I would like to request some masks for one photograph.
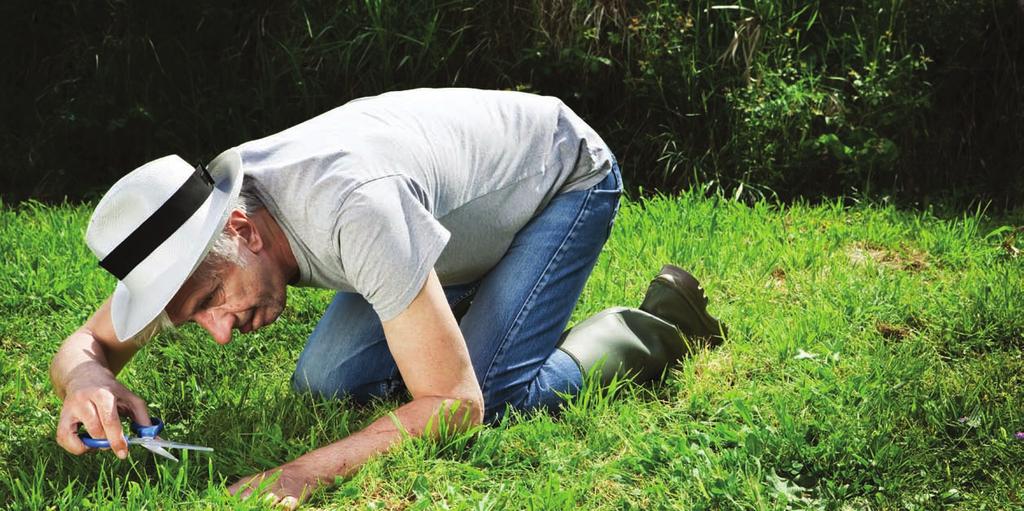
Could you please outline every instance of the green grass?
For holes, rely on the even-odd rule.
[[[1024,239],[1018,216],[991,218],[979,213],[944,219],[929,212],[904,212],[888,206],[842,203],[778,206],[762,201],[748,205],[699,192],[627,203],[574,315],[574,322],[607,306],[638,303],[653,272],[669,260],[690,269],[706,284],[713,310],[730,324],[730,339],[721,349],[693,356],[657,386],[587,390],[558,417],[534,415],[438,442],[411,441],[311,500],[314,508],[589,509],[1004,509],[1024,506],[1024,442],[1013,435],[1024,428],[1024,259],[1013,255]],[[124,463],[105,453],[75,457],[64,453],[52,440],[60,405],[48,382],[47,366],[60,341],[87,317],[110,290],[113,281],[98,268],[81,239],[91,206],[51,207],[32,203],[0,209],[0,439],[0,503],[14,509],[184,509],[240,507],[222,489],[237,477],[271,467],[367,425],[393,402],[365,408],[291,395],[287,382],[304,340],[332,295],[325,291],[291,290],[289,310],[276,324],[221,348],[193,325],[155,339],[122,373],[122,380],[170,424],[169,438],[214,446],[213,456],[193,455],[174,465],[136,449]]]

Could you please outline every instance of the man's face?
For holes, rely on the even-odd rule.
[[[248,333],[271,323],[281,314],[286,302],[286,283],[280,272],[263,253],[254,253],[248,250],[244,243],[240,243],[240,255],[245,262],[244,266],[216,259],[205,261],[185,283],[165,309],[172,322],[177,325],[192,320],[207,330],[217,343],[224,344],[230,342],[233,330]]]

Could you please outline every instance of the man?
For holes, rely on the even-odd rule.
[[[707,313],[705,296],[691,275],[668,265],[652,284],[641,309],[610,308],[561,334],[612,226],[622,186],[617,165],[602,139],[558,99],[520,93],[463,89],[418,89],[359,99],[280,133],[227,150],[205,167],[194,169],[174,155],[151,162],[120,179],[97,205],[85,237],[102,265],[119,279],[115,292],[79,330],[70,335],[54,358],[50,376],[64,403],[56,440],[72,454],[87,451],[77,435],[80,424],[93,437],[107,437],[119,458],[127,455],[118,415],[149,424],[146,403],[116,381],[115,375],[162,323],[197,322],[221,345],[230,341],[234,330],[246,333],[274,322],[285,306],[285,285],[316,286],[339,291],[307,342],[291,381],[294,389],[329,397],[347,395],[356,401],[408,392],[411,401],[365,429],[267,472],[242,479],[230,491],[245,493],[266,476],[278,474],[268,491],[294,505],[312,488],[351,473],[371,456],[443,419],[461,429],[500,417],[506,409],[553,408],[580,388],[584,373],[601,364],[603,381],[622,370],[650,380],[692,349],[690,341],[721,342],[724,329]]]

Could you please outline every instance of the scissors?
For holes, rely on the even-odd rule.
[[[140,445],[154,453],[174,461],[180,461],[174,456],[165,449],[172,448],[212,452],[213,448],[189,444],[167,441],[156,437],[164,428],[164,424],[159,418],[151,417],[152,426],[144,426],[132,421],[131,429],[137,436],[125,436],[126,442],[130,445]],[[95,449],[107,449],[111,447],[108,439],[92,438],[87,432],[80,432],[79,437],[86,446]]]

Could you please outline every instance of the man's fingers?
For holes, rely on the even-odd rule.
[[[274,493],[268,492],[263,495],[263,501],[270,505],[275,509],[291,511],[295,510],[299,504],[299,499],[293,496],[280,497]]]
[[[92,403],[88,403],[84,406],[85,410],[85,413],[80,414],[78,420],[92,438],[104,438],[105,432],[95,407]]]
[[[298,507],[299,503],[299,499],[293,496],[287,496],[282,498],[276,503],[276,507],[290,511],[294,510]]]
[[[102,426],[105,438],[108,440],[111,449],[120,459],[125,459],[128,454],[128,447],[124,435],[123,427],[114,402],[112,394],[109,400],[105,399],[101,400],[96,404],[98,413]]]
[[[230,486],[228,490],[234,496],[243,500],[254,497],[277,509],[295,510],[311,489],[304,486],[299,496],[292,495],[294,488],[290,490],[284,486],[280,486],[282,474],[280,470],[273,473],[266,472],[241,479]]]
[[[259,490],[263,482],[266,478],[266,474],[258,474],[238,481],[228,489],[231,494],[244,500],[252,496]],[[264,490],[262,494],[266,495],[266,491]]]
[[[77,455],[83,454],[89,450],[78,436],[78,422],[74,420],[70,412],[65,409],[63,409],[57,426],[56,439],[58,444],[70,453]]]
[[[145,426],[152,425],[147,404],[140,398],[118,384],[108,386],[101,386],[79,390],[71,393],[66,397],[57,428],[57,443],[73,454],[82,454],[90,449],[78,438],[79,424],[95,439],[105,439],[109,442],[111,450],[122,460],[128,456],[128,445],[121,422],[121,415],[131,416],[136,423]]]
[[[251,479],[244,478],[237,481],[228,488],[229,493],[234,496],[244,499],[252,492]]]
[[[138,424],[144,426],[151,426],[152,424],[147,404],[140,398],[132,394],[121,398],[122,403],[126,406],[128,412],[131,416],[133,421]]]

